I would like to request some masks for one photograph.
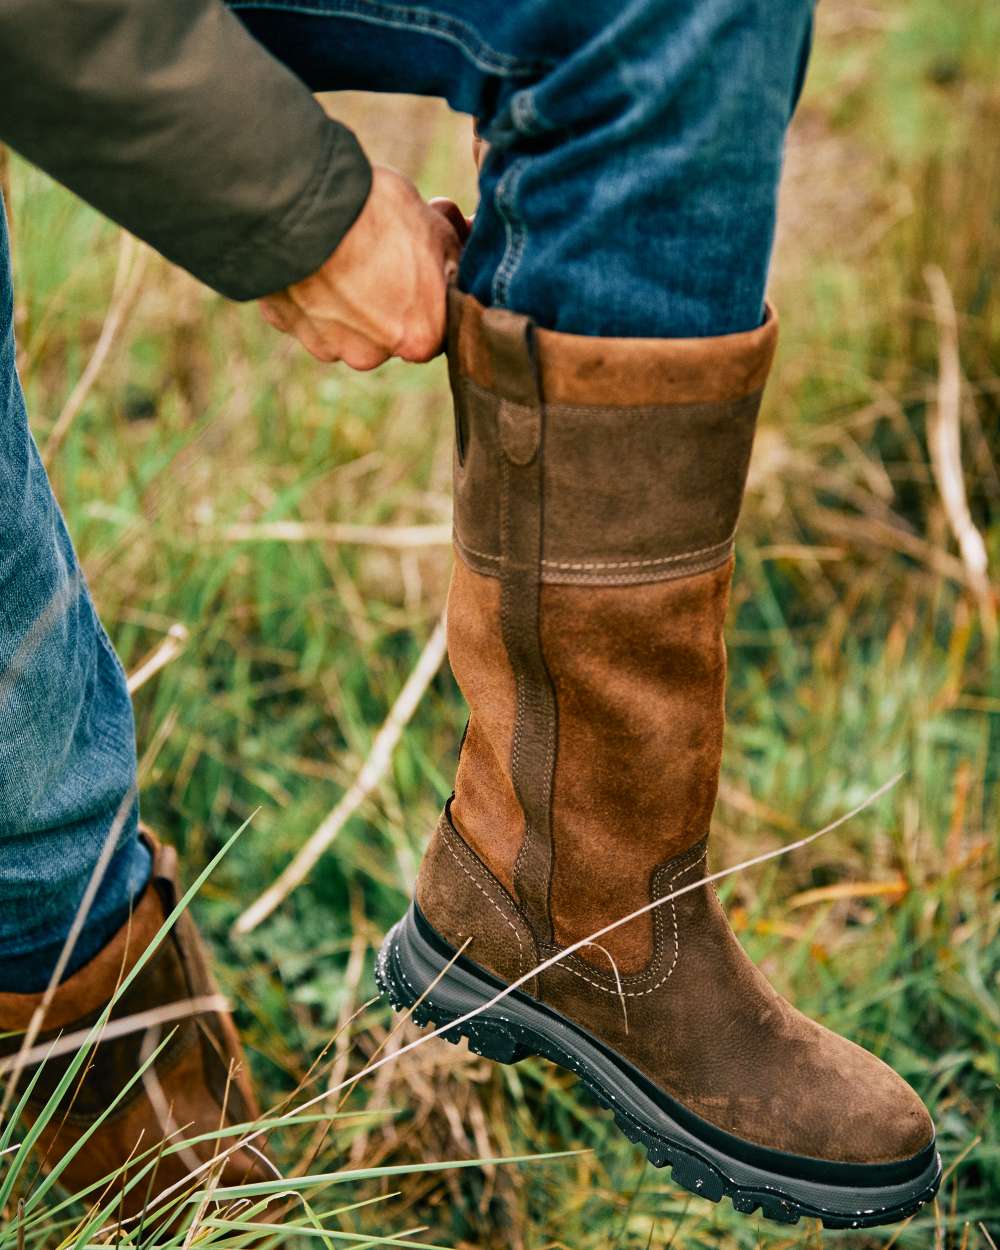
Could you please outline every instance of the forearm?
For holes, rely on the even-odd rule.
[[[319,268],[358,216],[370,188],[370,167],[351,132],[327,118],[305,87],[251,38],[217,0],[5,0],[0,7],[0,137],[89,202],[222,293],[242,300],[285,288]]]

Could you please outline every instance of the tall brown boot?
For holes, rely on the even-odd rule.
[[[418,876],[416,901],[383,946],[378,975],[396,1007],[418,1004],[418,1022],[451,1023],[558,951],[705,874],[706,837],[717,789],[723,735],[725,655],[722,633],[732,568],[732,548],[759,402],[777,338],[773,311],[759,330],[712,339],[669,341],[584,338],[536,329],[527,319],[453,294],[449,356],[457,414],[455,565],[448,606],[451,665],[471,708],[455,786]],[[781,1221],[818,1216],[829,1228],[878,1224],[906,1217],[934,1195],[940,1172],[932,1122],[915,1093],[879,1059],[799,1014],[772,989],[736,942],[712,888],[705,885],[663,905],[565,958],[459,1030],[477,1050],[507,1063],[537,1053],[577,1072],[652,1160],[694,1193]]]
[[[81,1193],[139,1155],[166,1144],[153,1173],[126,1192],[121,1209],[127,1218],[137,1218],[158,1194],[185,1180],[198,1165],[233,1144],[232,1136],[216,1137],[172,1151],[169,1147],[258,1117],[258,1110],[238,1036],[228,1011],[204,1010],[166,1021],[152,1033],[143,1028],[101,1041],[41,1133],[36,1149],[46,1168],[54,1167],[116,1098],[159,1042],[173,1033],[160,1055],[64,1169],[59,1180],[72,1193]],[[144,833],[153,855],[153,874],[130,919],[101,952],[60,985],[46,1015],[38,1047],[92,1027],[178,901],[176,853]],[[184,913],[116,1004],[110,1022],[218,994],[195,923]],[[0,993],[0,1058],[15,1055],[42,995]],[[54,1093],[72,1058],[72,1051],[45,1061],[22,1118],[31,1125]],[[228,1157],[221,1182],[224,1186],[272,1178],[259,1155],[243,1149]],[[147,1215],[147,1231],[157,1229],[163,1214],[151,1205]],[[210,1175],[204,1171],[191,1184],[192,1189],[206,1185]],[[84,1200],[94,1203],[103,1196],[99,1185]],[[37,1073],[36,1063],[26,1069],[22,1087]],[[119,1194],[122,1182],[114,1182],[105,1197]],[[146,1157],[126,1174],[130,1178],[150,1159]]]

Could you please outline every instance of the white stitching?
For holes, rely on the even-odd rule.
[[[618,574],[589,574],[555,573],[543,576],[543,583],[549,585],[587,585],[598,586],[631,585],[675,580],[688,576],[692,576],[721,567],[729,557],[732,549],[728,547],[708,558],[669,569],[663,568],[648,572],[641,571]]]
[[[511,779],[516,791],[516,779],[518,775],[521,743],[525,712],[525,702],[523,674],[515,669],[515,719],[511,742]],[[501,460],[500,540],[504,550],[508,547],[508,535],[510,523],[510,465],[505,455]],[[507,640],[511,630],[509,594],[506,588],[501,585],[501,633],[505,651],[514,668],[513,659],[510,655]],[[513,875],[516,883],[531,840],[532,828],[528,813],[524,809],[525,823],[524,836],[514,863]],[[518,804],[522,806],[520,794],[516,794]],[[502,559],[498,556],[497,563]]]
[[[673,957],[669,968],[662,978],[654,985],[644,990],[621,990],[598,983],[565,961],[560,965],[595,988],[618,997],[640,997],[650,994],[662,986],[673,973],[679,958],[679,930],[675,899],[670,902],[674,935],[674,948]],[[677,872],[668,880],[668,894],[677,880],[699,864],[704,856],[704,852],[696,860]],[[657,914],[663,910],[658,908]]]
[[[520,181],[529,164],[528,158],[522,157],[515,160],[501,178],[494,193],[495,206],[505,225],[506,241],[505,252],[495,272],[491,286],[494,304],[502,307],[507,305],[509,288],[522,257],[526,241],[525,223],[517,216],[516,197]]]
[[[518,943],[518,976],[523,973],[523,943],[516,927],[499,903],[478,881],[463,861],[459,853],[452,844],[450,831],[443,826],[441,827],[442,839],[463,872],[467,875],[474,885],[491,903],[512,930]]]
[[[729,546],[733,540],[733,534],[715,545],[675,555],[638,560],[584,562],[542,560],[543,564],[551,568],[576,570],[589,569],[644,567],[673,563],[690,558],[716,552]]]
[[[556,569],[575,570],[652,567],[671,564],[701,556],[724,551],[734,542],[735,530],[730,536],[716,544],[682,553],[668,556],[636,560],[578,562],[558,561],[543,558],[540,562],[543,566]],[[468,545],[455,533],[455,541],[462,551],[493,563],[500,563],[501,556],[483,552]]]
[[[719,568],[733,555],[731,546],[705,559],[652,570],[640,570],[624,573],[583,573],[542,571],[542,585],[588,586],[601,587],[655,584],[691,577]],[[468,550],[456,539],[457,552],[471,569],[493,578],[498,576],[496,557],[484,556],[481,560]]]

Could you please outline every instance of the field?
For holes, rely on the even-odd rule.
[[[535,1060],[501,1071],[436,1039],[322,1103],[341,1120],[294,1125],[273,1137],[286,1176],[402,1166],[403,1172],[307,1190],[312,1210],[363,1246],[395,1239],[472,1250],[737,1250],[851,1246],[986,1250],[1000,1241],[1000,667],[996,587],[1000,540],[1000,6],[989,0],[823,0],[810,80],[790,140],[772,292],[783,326],[741,530],[731,622],[728,741],[712,862],[720,868],[822,827],[902,770],[902,781],[870,811],[807,848],[725,881],[722,892],[747,950],[795,1004],[884,1056],[924,1095],[936,1117],[947,1176],[937,1204],[903,1227],[858,1234],[772,1226],[692,1197],[650,1168],[566,1076]],[[9,166],[20,366],[33,423],[104,621],[134,679],[144,817],[182,849],[189,881],[245,821],[248,826],[192,904],[216,949],[223,988],[236,1008],[266,1102],[313,1096],[417,1035],[393,1026],[371,980],[376,945],[406,904],[424,844],[450,786],[465,710],[446,665],[426,690],[384,776],[305,880],[251,933],[233,934],[236,919],[276,878],[350,787],[439,617],[447,584],[451,424],[445,367],[390,364],[371,377],[319,365],[263,325],[255,309],[230,306],[140,247],[16,159]],[[433,101],[330,97],[375,155],[413,174],[423,191],[475,206],[468,123]],[[71,1247],[74,1207],[34,1212],[24,1244]],[[961,483],[995,583],[976,569],[976,539],[945,503]],[[36,1181],[24,1170],[2,1214],[1,1250],[18,1243],[17,1203]],[[573,1155],[427,1172],[423,1164],[565,1152]],[[285,1245],[350,1244],[303,1234]],[[946,454],[960,429],[961,464]]]

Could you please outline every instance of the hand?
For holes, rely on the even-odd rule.
[[[262,315],[273,327],[295,336],[319,361],[342,361],[355,370],[372,370],[394,355],[412,362],[427,362],[441,351],[445,335],[447,285],[455,273],[469,227],[459,208],[448,199],[425,203],[410,180],[386,166],[374,166],[371,191],[361,213],[328,260],[317,272],[283,291],[261,299]]]

